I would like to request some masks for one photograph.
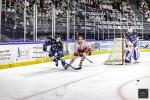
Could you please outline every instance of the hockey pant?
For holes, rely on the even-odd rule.
[[[58,60],[61,60],[61,63],[64,67],[66,63],[65,62],[63,54],[61,51],[59,51],[54,53],[50,52],[49,55],[49,56],[53,62],[58,63]]]

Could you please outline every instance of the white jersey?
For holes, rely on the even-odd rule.
[[[83,51],[88,49],[89,47],[90,49],[90,45],[84,40],[80,40],[81,43],[80,44],[77,42],[75,43],[74,48],[74,52],[81,52],[79,51],[83,52]]]

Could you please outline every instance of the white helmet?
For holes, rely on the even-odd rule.
[[[82,36],[79,36],[77,40],[79,44],[82,44],[83,43],[83,39]]]
[[[133,28],[131,27],[129,27],[128,30],[129,33],[132,33],[133,32]]]
[[[56,42],[60,42],[61,40],[60,36],[57,36],[56,38]]]

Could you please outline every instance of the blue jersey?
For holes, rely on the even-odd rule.
[[[129,35],[128,33],[126,37],[127,41],[130,41],[133,45],[135,48],[137,46],[138,40],[138,34],[136,33],[129,33]]]
[[[56,52],[61,51],[63,51],[63,46],[62,42],[58,41],[60,42],[56,42],[56,40],[55,39],[51,39],[47,41],[43,44],[44,45],[42,46],[47,48],[47,46],[50,46],[50,51]]]

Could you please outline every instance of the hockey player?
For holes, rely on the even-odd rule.
[[[49,53],[49,57],[51,58],[54,63],[55,61],[56,66],[58,66],[58,60],[60,60],[63,67],[66,69],[66,63],[64,59],[63,50],[63,45],[61,41],[59,36],[54,39],[50,37],[48,37],[48,39],[43,45],[43,51],[47,52],[46,51]],[[50,46],[50,50],[48,52],[47,47],[48,46]]]
[[[134,29],[130,29],[130,30],[126,37],[127,41],[126,57],[125,61],[128,63],[132,62],[131,61],[131,58],[133,58],[134,62],[136,62],[139,56],[139,50],[137,45],[138,41],[138,34],[137,33],[132,30]]]
[[[87,55],[91,55],[91,49],[89,44],[84,40],[83,40],[82,36],[78,36],[77,39],[77,41],[74,46],[74,53],[73,57],[70,62],[69,65],[72,65],[75,60],[79,57],[81,57],[80,63],[79,64],[79,68],[77,69],[81,69],[82,68],[82,64],[84,60]]]

